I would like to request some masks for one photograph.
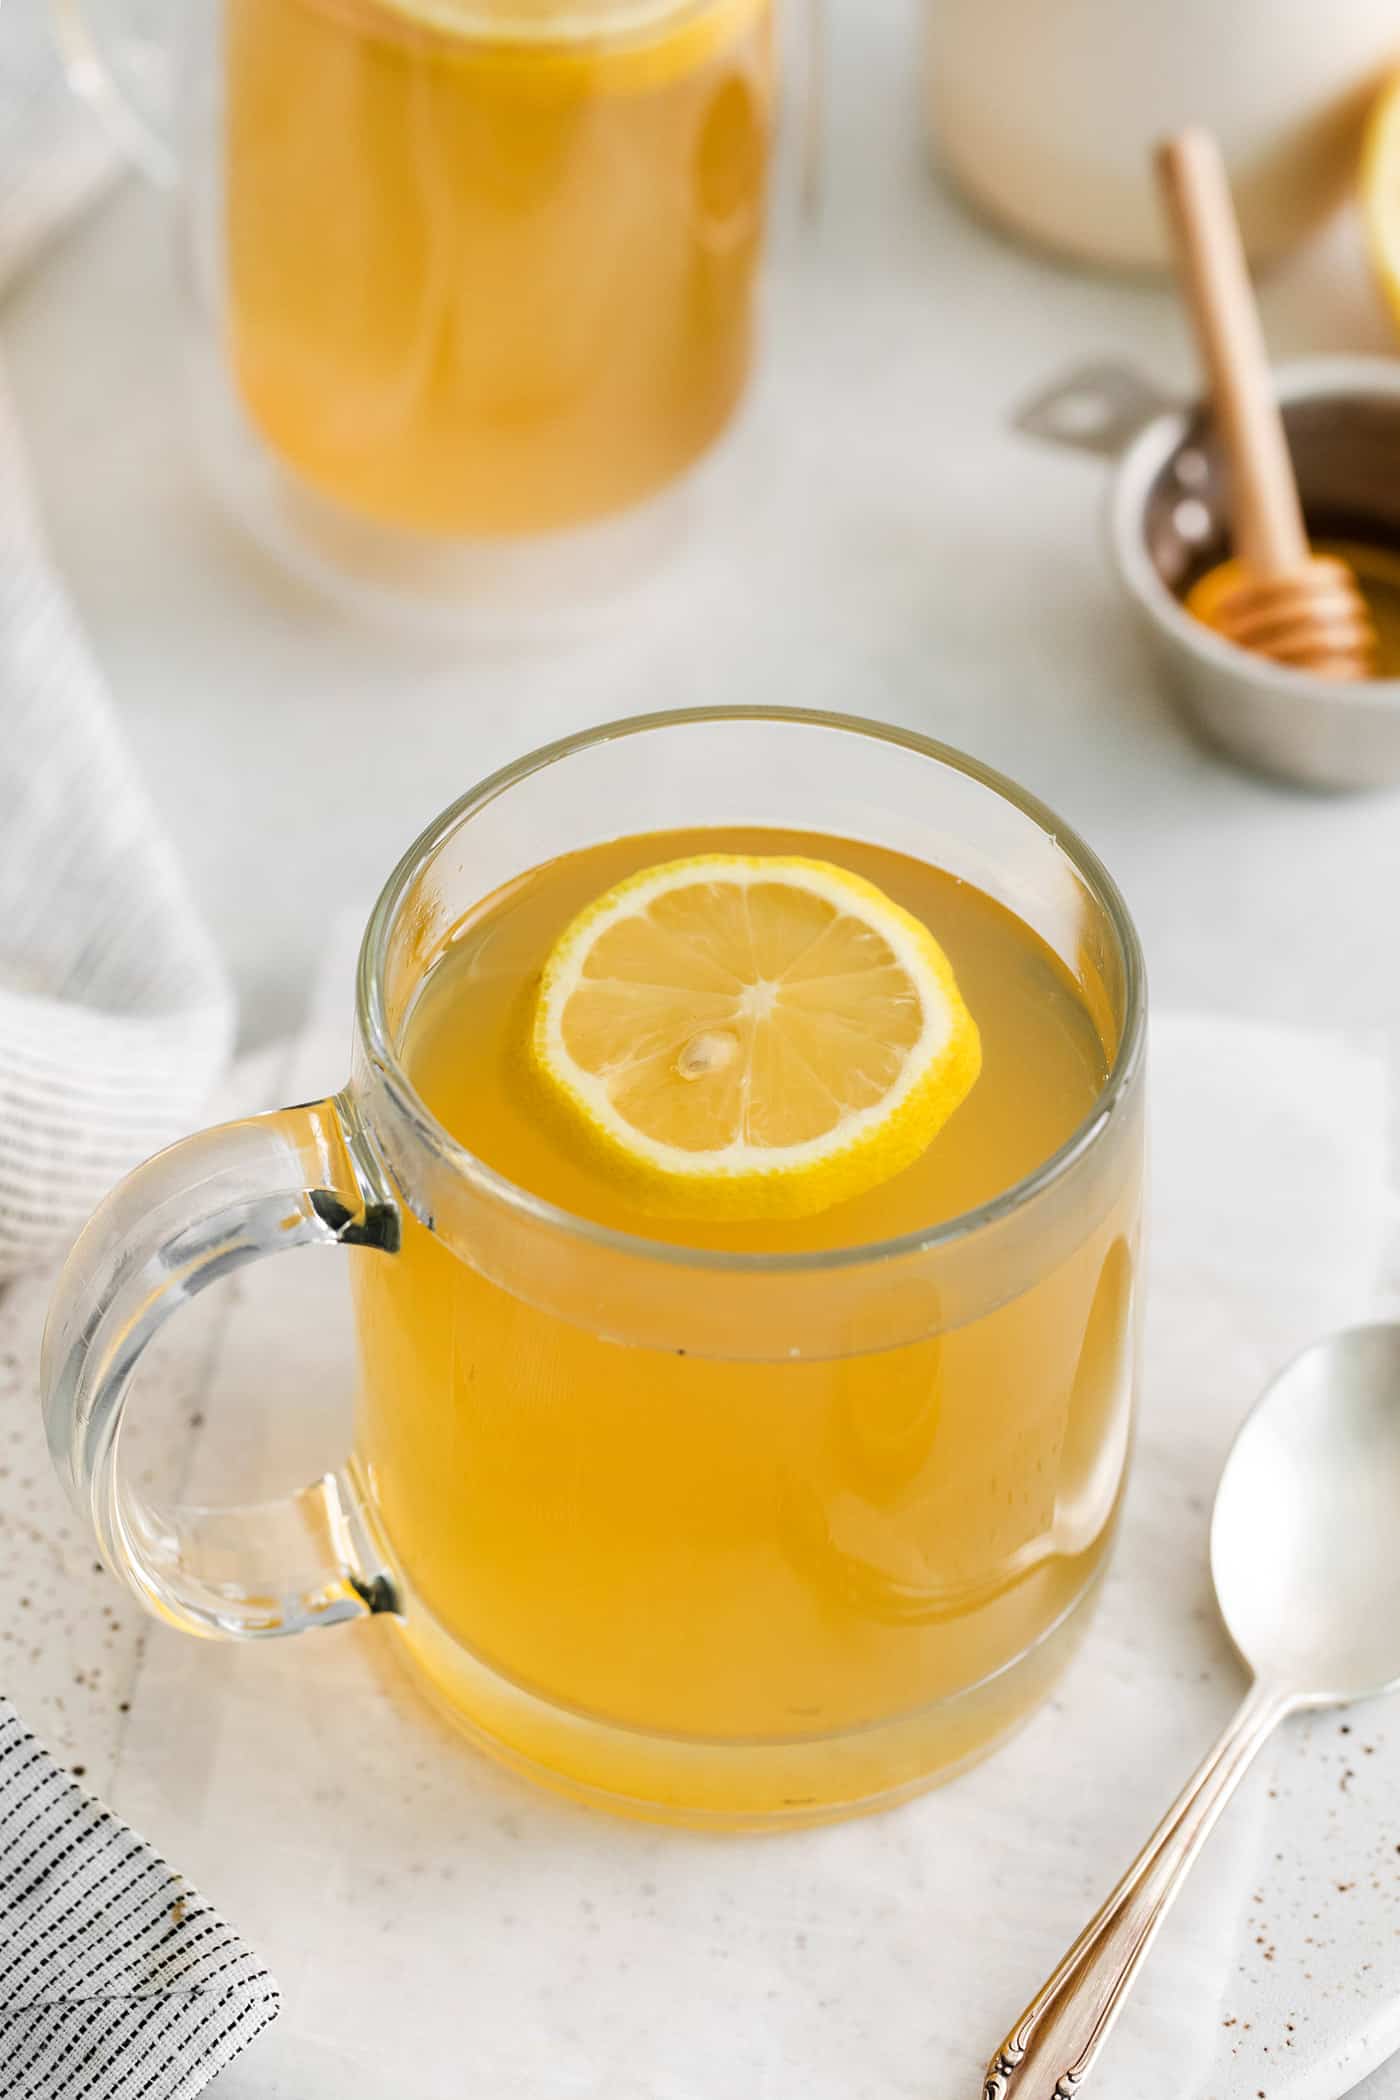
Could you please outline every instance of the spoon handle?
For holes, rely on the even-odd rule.
[[[1294,1702],[1287,1693],[1256,1682],[1215,1748],[1210,1752],[1130,1869],[1020,2018],[988,2066],[984,2093],[987,2100],[1072,2100],[1106,2039],[1158,1930],[1214,1824],[1260,1749]]]

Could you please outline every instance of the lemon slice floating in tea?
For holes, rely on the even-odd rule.
[[[636,873],[585,908],[563,932],[545,965],[530,1042],[534,1068],[596,1154],[646,1202],[694,1216],[730,1221],[810,1215],[889,1179],[920,1156],[966,1096],[981,1070],[980,1039],[944,953],[927,928],[871,883],[829,863],[796,857],[712,855],[676,861]]]

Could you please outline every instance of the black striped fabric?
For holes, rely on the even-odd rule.
[[[0,2095],[5,2100],[184,2100],[197,2093],[275,2017],[279,2002],[273,1980],[210,1907],[143,1842],[62,1772],[4,1699],[0,1699]]]

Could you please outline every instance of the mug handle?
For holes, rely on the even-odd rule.
[[[179,177],[179,159],[173,133],[171,80],[179,0],[167,0],[158,34],[141,26],[139,9],[129,0],[51,0],[51,19],[70,87],[93,108],[128,159],[161,189],[174,189]]]
[[[344,1095],[224,1124],[179,1142],[140,1166],[107,1196],[78,1239],[61,1274],[47,1322],[41,1357],[42,1400],[50,1452],[80,1513],[91,1524],[104,1559],[156,1615],[184,1630],[208,1637],[278,1637],[398,1608],[393,1581],[377,1566],[358,1493],[344,1473],[331,1473],[278,1502],[220,1510],[150,1504],[122,1466],[120,1428],[138,1359],[169,1316],[206,1286],[267,1255],[305,1246],[341,1243],[397,1253],[402,1219]]]

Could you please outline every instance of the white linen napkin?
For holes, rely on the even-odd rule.
[[[234,1012],[222,968],[134,771],[98,672],[45,555],[14,414],[0,368],[0,1281],[61,1251],[106,1189],[138,1160],[195,1123],[229,1050]],[[112,157],[91,116],[71,101],[48,39],[40,0],[7,0],[0,8],[0,294],[63,218],[92,196],[112,172]]]

